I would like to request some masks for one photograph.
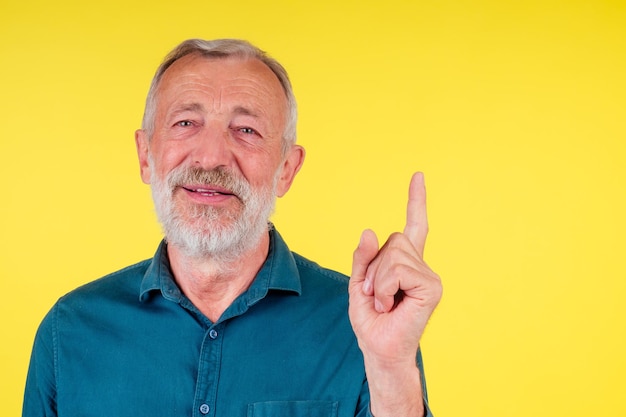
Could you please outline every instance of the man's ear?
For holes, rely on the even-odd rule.
[[[140,169],[140,173],[143,183],[150,184],[151,175],[148,156],[149,154],[149,149],[148,138],[145,130],[140,129],[135,132],[135,141],[138,158],[139,162]]]
[[[296,175],[302,166],[305,158],[305,151],[303,147],[299,145],[292,145],[287,154],[282,164],[281,171],[277,184],[276,193],[278,197],[281,197],[287,193]]]

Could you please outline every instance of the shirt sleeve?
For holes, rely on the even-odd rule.
[[[434,417],[429,407],[428,402],[428,397],[426,381],[424,368],[423,363],[422,353],[420,348],[418,348],[417,356],[416,359],[416,363],[420,372],[422,388],[422,394],[424,405],[424,417]]]
[[[56,312],[56,305],[48,314],[41,323],[36,335],[30,360],[25,389],[22,413],[23,417],[57,417],[56,402],[56,324],[55,320]]]

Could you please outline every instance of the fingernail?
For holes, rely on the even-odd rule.
[[[362,246],[364,241],[364,237],[365,233],[364,232],[362,233],[361,234],[359,242],[358,247],[361,247]]]
[[[371,281],[367,280],[365,280],[362,287],[364,294],[369,295],[370,295],[372,290],[372,286]]]
[[[375,304],[375,308],[377,312],[382,313],[384,312],[384,308],[381,302],[377,299],[375,299],[374,304]]]

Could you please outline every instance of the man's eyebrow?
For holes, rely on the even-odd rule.
[[[175,108],[174,109],[172,113],[174,115],[189,111],[192,112],[199,112],[204,110],[204,106],[202,104],[193,102],[195,103],[185,103]]]
[[[257,113],[250,109],[242,106],[238,106],[234,108],[233,113],[239,115],[245,115],[257,118],[259,116]]]

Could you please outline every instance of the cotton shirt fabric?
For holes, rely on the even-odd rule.
[[[174,280],[167,255],[167,244],[162,242],[153,258],[121,270],[77,289],[60,299],[44,319],[36,335],[26,386],[23,417],[92,417],[219,416],[278,417],[369,416],[369,394],[362,356],[348,318],[347,276],[323,268],[290,251],[276,230],[271,229],[268,257],[249,289],[237,298],[215,324],[206,318],[179,289]],[[418,354],[418,365],[423,376],[421,360]]]

